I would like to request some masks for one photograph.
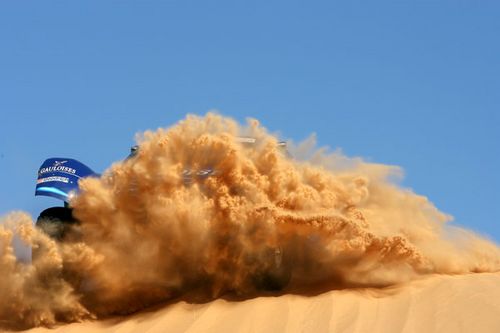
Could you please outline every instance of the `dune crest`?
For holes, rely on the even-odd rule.
[[[495,333],[500,331],[500,322],[497,317],[500,312],[500,274],[485,273],[450,276],[430,276],[423,279],[383,289],[354,289],[330,291],[316,296],[301,296],[288,294],[277,297],[260,297],[239,302],[235,302],[219,299],[203,304],[193,304],[181,302],[149,312],[106,320],[65,325],[49,330],[42,328],[30,330],[31,333],[59,332],[72,333],[100,332],[115,333],[125,332],[148,333],[162,333],[166,331],[184,333],[204,332],[208,333],[231,332],[273,332],[326,332],[349,333],[379,332],[390,333],[465,333],[470,332]]]
[[[138,137],[139,152],[134,158],[116,163],[99,178],[87,178],[80,182],[81,193],[71,202],[76,217],[81,223],[77,231],[82,237],[77,241],[57,244],[31,227],[29,217],[22,213],[8,215],[7,227],[0,227],[0,244],[2,248],[0,285],[7,300],[0,308],[0,321],[12,325],[38,326],[132,312],[188,294],[195,294],[198,301],[207,301],[229,294],[242,298],[253,298],[264,288],[277,283],[274,279],[285,281],[285,291],[291,293],[319,284],[335,288],[364,287],[383,287],[412,280],[430,274],[461,274],[475,272],[494,272],[500,270],[500,250],[496,245],[465,230],[446,226],[451,217],[439,211],[427,198],[400,187],[390,180],[401,172],[397,167],[373,164],[312,148],[308,143],[290,147],[292,158],[280,146],[277,139],[253,119],[244,127],[230,119],[208,113],[205,117],[191,116],[170,128],[147,132]],[[47,255],[30,265],[19,263],[13,257],[10,242],[13,230],[21,234],[25,242],[49,249]],[[257,141],[250,145],[240,142],[237,137],[252,137]],[[208,169],[214,172],[210,177],[201,177]]]

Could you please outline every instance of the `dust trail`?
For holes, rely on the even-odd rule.
[[[58,321],[73,321],[93,316],[79,303],[79,297],[75,292],[73,287],[68,282],[61,278],[63,267],[63,257],[56,243],[44,234],[33,228],[31,218],[28,214],[20,212],[13,212],[1,220],[0,228],[0,328],[22,328],[43,325],[50,325]],[[12,242],[14,234],[18,235],[25,244],[36,244],[45,248],[44,256],[31,265],[20,262],[15,257]]]
[[[15,261],[10,244],[11,232],[4,227],[0,229],[2,250],[0,286],[4,302],[0,307],[0,320],[12,324],[39,325],[118,313],[129,313],[152,304],[188,294],[202,301],[230,293],[245,297],[269,289],[285,287],[285,291],[292,292],[303,286],[325,283],[335,286],[381,286],[405,281],[429,273],[457,274],[500,270],[500,250],[496,245],[465,230],[447,226],[450,217],[442,213],[426,198],[396,185],[391,180],[401,172],[395,167],[369,163],[316,149],[313,140],[289,148],[293,159],[278,145],[278,140],[254,119],[243,127],[230,119],[209,113],[205,117],[189,116],[171,128],[147,132],[138,137],[140,149],[136,157],[113,165],[101,178],[88,178],[80,182],[81,192],[71,203],[76,217],[81,223],[78,229],[81,239],[57,244],[29,226],[30,218],[23,214],[11,215],[6,219],[22,221],[15,226],[29,243],[42,244],[49,250],[46,258],[37,259],[31,267]],[[236,137],[255,137],[256,143],[251,145],[239,142]],[[195,174],[210,169],[216,172],[209,178]],[[187,169],[192,171],[188,184],[183,173]]]

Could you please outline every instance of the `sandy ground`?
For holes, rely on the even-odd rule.
[[[51,332],[77,333],[82,332],[148,333],[167,332],[363,332],[500,332],[500,273],[484,273],[453,276],[433,276],[403,285],[382,289],[337,290],[327,292],[314,296],[285,295],[273,297],[262,297],[236,302],[221,299],[205,304],[192,304],[181,302],[152,311],[148,311],[131,316],[91,322],[77,323],[56,327],[52,329],[38,328],[27,331],[32,333]]]

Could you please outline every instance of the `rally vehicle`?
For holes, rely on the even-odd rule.
[[[100,177],[100,175],[84,164],[74,159],[68,158],[49,158],[43,162],[39,169],[36,187],[35,196],[47,196],[62,200],[64,205],[45,209],[38,217],[35,225],[51,238],[59,242],[63,242],[79,222],[72,214],[72,209],[69,203],[72,197],[78,195],[79,189],[79,180],[88,177]],[[275,248],[270,258],[273,270],[260,275],[256,284],[260,289],[275,291],[283,289],[288,283],[291,277],[290,269],[284,265],[284,258],[282,248]],[[197,171],[193,171],[186,169],[182,172],[182,178],[185,186],[189,186],[195,178],[202,179],[216,175],[218,171],[210,168]],[[236,138],[238,142],[247,145],[252,145],[257,141],[253,138],[243,137],[245,138]],[[43,249],[35,247],[32,251],[32,261],[43,253]],[[127,159],[132,159],[138,152],[140,146],[132,146]],[[278,146],[288,155],[285,142],[279,142]]]

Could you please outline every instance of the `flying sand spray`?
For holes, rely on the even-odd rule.
[[[462,229],[445,225],[451,218],[437,209],[424,197],[402,188],[390,181],[400,170],[395,167],[368,163],[315,149],[311,142],[289,147],[293,158],[284,153],[275,137],[271,135],[255,120],[249,120],[245,127],[230,119],[210,113],[203,117],[189,116],[171,128],[145,132],[138,138],[139,150],[135,158],[113,164],[100,178],[83,178],[79,184],[81,192],[69,203],[78,222],[73,231],[79,236],[63,242],[55,241],[33,226],[32,218],[24,212],[14,212],[4,217],[0,226],[0,324],[9,327],[28,327],[136,311],[150,305],[187,295],[201,301],[229,294],[247,298],[257,294],[266,283],[266,277],[278,266],[287,273],[285,292],[293,292],[307,286],[325,284],[332,288],[356,286],[385,286],[410,280],[426,274],[455,274],[498,271],[500,267],[500,249],[494,244]],[[43,248],[44,253],[30,264],[19,262],[13,253],[12,238],[15,233],[28,245]],[[214,170],[213,176],[196,178],[187,186],[182,176],[186,168],[190,170]],[[249,146],[237,141],[237,137],[255,137],[255,144]]]

